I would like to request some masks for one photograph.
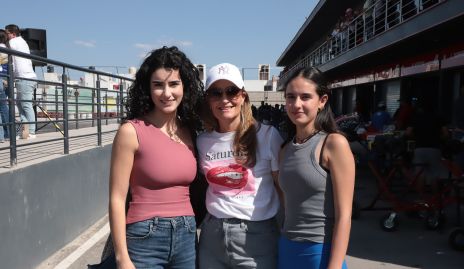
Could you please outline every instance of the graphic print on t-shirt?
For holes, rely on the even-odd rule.
[[[215,193],[224,195],[229,196],[233,196],[239,194],[244,194],[255,193],[255,181],[253,175],[250,170],[243,166],[239,164],[227,162],[218,161],[218,162],[211,163],[211,169],[207,170],[206,177],[212,188]]]
[[[237,164],[230,164],[227,166],[221,166],[210,169],[207,174],[208,181],[220,185],[230,188],[235,189],[240,189],[244,187],[247,183],[248,179],[248,172],[244,166]]]

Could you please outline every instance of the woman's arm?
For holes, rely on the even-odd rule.
[[[348,143],[345,137],[339,134],[332,134],[328,137],[325,149],[323,159],[328,166],[331,175],[333,190],[335,218],[330,260],[329,259],[328,269],[340,269],[345,258],[348,246],[351,226],[352,205],[354,192],[355,168],[354,158]]]
[[[282,154],[283,150],[281,147],[283,140],[280,134],[276,128],[271,126],[269,127],[270,131],[269,142],[269,147],[271,159],[271,173],[275,188],[282,206],[284,205],[283,194],[282,190],[278,181],[279,175],[279,168]]]
[[[125,207],[126,199],[129,187],[129,180],[133,164],[134,155],[138,147],[137,133],[131,124],[123,124],[118,131],[114,140],[112,150],[110,174],[110,193],[109,214],[111,231],[118,268],[135,268],[130,260],[127,248],[126,239],[126,216]]]
[[[285,205],[284,194],[281,188],[278,180],[279,176],[278,171],[275,175],[273,172],[273,177],[278,195],[281,203],[281,207],[285,209]],[[278,156],[278,160],[279,166],[282,161],[283,155],[283,153],[287,145],[284,145],[280,150]]]

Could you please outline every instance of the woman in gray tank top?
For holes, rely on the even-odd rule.
[[[284,195],[285,218],[282,235],[279,241],[279,268],[327,268],[334,269],[347,268],[344,260],[347,250],[351,225],[351,213],[354,188],[355,168],[354,159],[347,140],[342,134],[338,133],[328,101],[330,92],[325,83],[321,72],[315,68],[300,68],[287,81],[285,87],[285,96],[287,113],[289,120],[289,132],[287,140],[284,144],[280,156],[280,166],[279,183]]]

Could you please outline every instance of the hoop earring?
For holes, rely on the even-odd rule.
[[[318,108],[317,113],[318,114],[323,110],[320,108]]]

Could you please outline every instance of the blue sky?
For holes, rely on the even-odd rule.
[[[115,0],[77,0],[73,1],[59,0],[12,0],[2,1],[1,8],[3,12],[0,18],[2,28],[7,24],[13,23],[22,28],[32,28],[47,29],[47,39],[48,58],[81,66],[115,66],[126,67],[133,66],[138,67],[146,53],[152,49],[165,45],[175,45],[185,52],[193,62],[205,64],[209,67],[220,62],[230,62],[242,68],[257,68],[258,64],[270,64],[274,69],[276,61],[312,11],[318,0],[238,0],[231,1],[197,0],[158,1],[140,0],[125,1]],[[256,72],[251,70],[244,72],[247,78],[247,72]]]

